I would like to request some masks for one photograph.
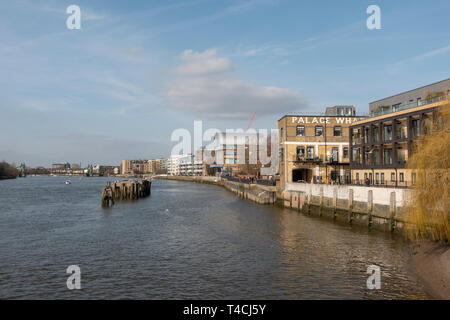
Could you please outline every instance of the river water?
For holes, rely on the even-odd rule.
[[[101,209],[101,190],[108,178],[72,178],[72,184],[64,185],[65,177],[28,177],[20,179],[0,181],[0,299],[249,299],[415,299],[428,297],[409,265],[409,249],[401,237],[337,224],[325,219],[310,217],[297,212],[272,206],[265,206],[242,200],[221,187],[174,181],[153,181],[151,197],[132,202],[122,202],[109,209]],[[81,290],[68,290],[66,268],[71,265],[78,265],[81,270]],[[366,284],[368,276],[367,269],[371,264],[381,267],[381,290],[368,290]]]

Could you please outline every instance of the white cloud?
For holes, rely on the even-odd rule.
[[[217,49],[210,49],[203,52],[195,52],[191,50],[184,51],[179,57],[180,64],[173,71],[173,77],[165,94],[170,106],[187,111],[196,113],[204,117],[213,117],[237,119],[247,118],[255,111],[259,116],[266,115],[277,115],[302,109],[306,106],[305,98],[301,95],[288,89],[271,86],[260,86],[246,82],[238,78],[229,59],[218,55]]]
[[[201,53],[194,52],[191,50],[185,50],[179,58],[183,63],[174,70],[174,71],[180,75],[203,75],[215,73],[219,73],[229,71],[233,68],[230,60],[226,58],[217,56],[217,49],[209,49]]]

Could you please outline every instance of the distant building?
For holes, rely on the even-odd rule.
[[[259,170],[262,166],[258,158],[259,146],[259,134],[250,132],[220,132],[215,135],[213,143],[214,146],[212,151],[208,150],[216,161],[208,167],[226,174],[235,176],[240,174],[251,175],[259,175]]]
[[[77,163],[73,163],[71,166],[71,167],[73,170],[77,170],[81,169],[81,164]]]
[[[120,170],[122,174],[150,174],[167,173],[167,159],[152,159],[150,160],[122,160],[121,166]]]
[[[67,162],[65,163],[58,163],[52,164],[52,170],[61,170],[70,169],[71,167],[69,163]]]
[[[65,163],[56,163],[52,164],[51,173],[54,174],[68,174],[71,168],[70,164],[67,162]]]
[[[93,171],[94,175],[103,176],[112,176],[116,174],[118,174],[114,172],[119,172],[119,166],[100,165],[96,165],[93,167]]]
[[[192,155],[185,155],[179,158],[179,175],[186,176],[201,176],[203,173],[203,162],[199,159],[195,157]]]
[[[156,174],[167,173],[167,159],[164,159],[161,158],[157,159],[149,160],[150,163],[151,161],[151,173]]]
[[[121,169],[121,173],[124,174],[144,174],[149,173],[149,165],[148,160],[122,160]]]
[[[171,155],[167,160],[167,173],[170,175],[176,175],[174,176],[180,175],[180,159],[184,156],[180,155]]]

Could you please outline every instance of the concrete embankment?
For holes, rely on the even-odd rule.
[[[192,177],[186,176],[156,176],[152,179],[157,179],[172,180],[192,182],[208,184],[213,184],[222,186],[226,189],[236,194],[240,197],[260,204],[274,204],[276,201],[276,192],[275,187],[271,186],[267,186],[256,184],[250,184],[231,181],[223,179],[217,177],[199,176]]]

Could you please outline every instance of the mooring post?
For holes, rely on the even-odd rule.
[[[367,214],[368,213],[368,225],[369,229],[372,225],[372,221],[373,207],[373,190],[369,190],[368,193]]]
[[[390,193],[390,214],[389,223],[390,231],[394,231],[395,227],[395,223],[396,207],[396,192],[394,191]]]
[[[348,221],[351,225],[353,218],[353,195],[354,197],[353,189],[350,189],[349,191],[348,208]]]
[[[336,219],[337,205],[337,188],[336,186],[333,190],[333,219]]]
[[[323,191],[323,186],[321,186],[320,189],[320,201],[319,212],[319,216],[322,216],[323,205],[323,201],[324,195],[323,196],[324,189]]]
[[[311,189],[310,191],[306,197],[308,204],[308,208],[306,212],[309,214],[311,213]]]

